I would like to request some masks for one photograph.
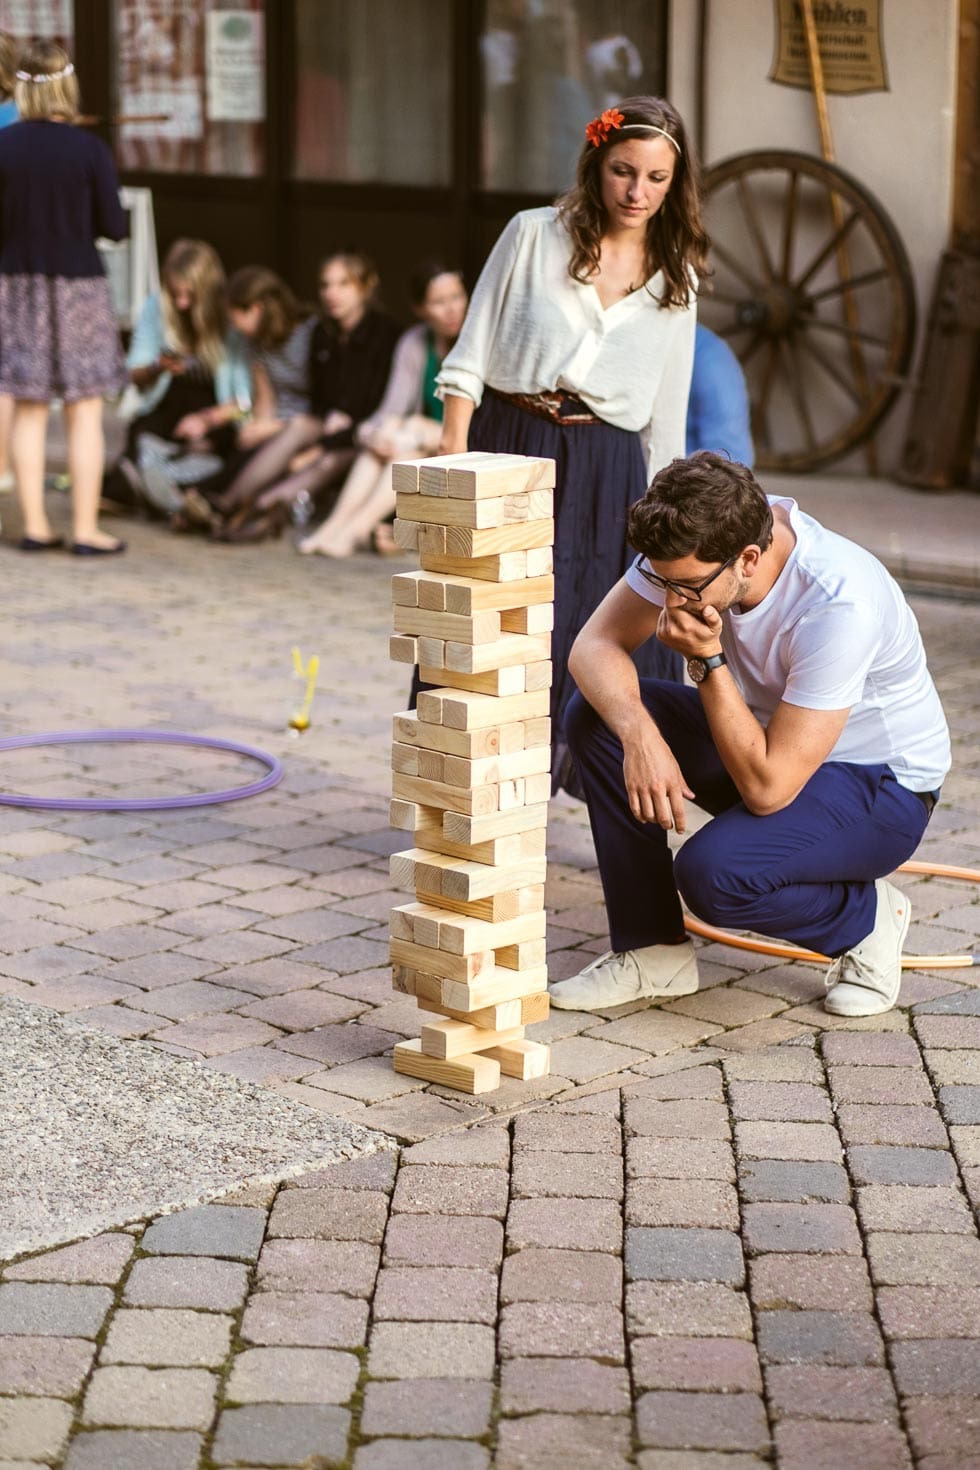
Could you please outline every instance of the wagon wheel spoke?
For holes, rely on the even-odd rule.
[[[847,325],[813,317],[808,317],[806,324],[806,331],[818,329],[846,337],[873,346],[886,349],[890,347],[890,340],[858,329],[853,329]]]
[[[855,209],[833,233],[801,277],[795,282],[795,286],[798,291],[802,291],[806,284],[817,272],[831,255],[835,253],[846,239],[851,230],[860,218],[859,212]],[[847,289],[846,281],[843,288]]]
[[[859,391],[842,373],[839,367],[819,348],[805,336],[801,336],[800,345],[823,370],[833,383],[849,397],[857,407],[863,407],[865,400]]]
[[[761,282],[751,275],[731,253],[716,241],[712,241],[711,249],[714,255],[727,266],[729,270],[746,284],[755,295],[763,294],[764,288]]]
[[[783,281],[788,281],[790,277],[797,213],[799,173],[792,171],[789,176],[786,201],[781,256],[781,277]]]
[[[772,442],[769,418],[769,399],[774,381],[778,350],[776,340],[770,340],[768,354],[762,377],[759,397],[753,405],[753,418],[755,422],[760,443],[769,448]]]
[[[739,359],[741,365],[744,369],[746,365],[751,359],[762,345],[766,339],[762,332],[757,332],[755,337],[745,350],[740,354]]]
[[[774,278],[774,271],[765,237],[760,223],[755,202],[744,175],[740,175],[737,181],[737,191],[742,211],[766,277],[771,282]]]
[[[880,268],[863,273],[808,294],[807,299],[810,304],[836,295],[840,295],[867,285],[890,279],[890,272],[884,268]]]
[[[808,450],[812,453],[816,449],[817,439],[808,403],[800,380],[799,359],[791,339],[782,338],[779,342],[779,348],[783,359],[787,382],[794,405],[803,430]]]
[[[741,333],[758,330],[753,324],[734,322],[718,330],[716,335],[726,340]]]

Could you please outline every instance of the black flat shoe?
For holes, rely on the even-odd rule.
[[[24,536],[17,542],[17,549],[26,552],[41,552],[61,549],[64,545],[63,537],[58,536],[45,540]]]
[[[118,541],[113,545],[104,547],[91,544],[75,542],[70,547],[71,553],[76,556],[107,556],[124,553],[127,544],[123,541]]]

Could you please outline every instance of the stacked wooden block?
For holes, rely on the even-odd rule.
[[[548,1016],[544,894],[547,805],[550,794],[550,696],[554,582],[552,573],[554,461],[510,455],[468,453],[394,466],[397,544],[418,550],[421,570],[393,577],[394,629],[390,651],[395,660],[419,665],[421,680],[436,687],[420,694],[416,711],[394,716],[392,825],[413,833],[414,846],[392,857],[392,880],[415,891],[415,900],[392,910],[391,953],[394,989],[417,997],[419,1007],[444,1018],[422,1025],[420,1038],[399,1043],[394,1050],[395,1071],[473,1093],[493,1090],[503,1074],[527,1080],[548,1073],[549,1048],[525,1037],[525,1026]]]

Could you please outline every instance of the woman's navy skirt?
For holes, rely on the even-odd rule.
[[[562,730],[563,713],[576,687],[568,672],[568,655],[576,635],[609,590],[620,580],[634,554],[626,542],[628,508],[646,492],[648,476],[639,435],[604,423],[561,424],[533,415],[488,390],[472,421],[468,442],[470,450],[550,458],[556,460],[555,519],[555,626],[552,645],[554,677],[551,693],[554,790],[562,788],[579,797],[582,793]],[[681,680],[682,658],[652,637],[634,653],[634,661],[642,677]]]

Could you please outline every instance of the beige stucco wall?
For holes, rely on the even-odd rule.
[[[882,0],[882,30],[890,91],[857,95],[832,95],[827,99],[837,161],[871,190],[891,216],[909,253],[918,296],[920,344],[940,254],[947,245],[951,216],[955,115],[957,0]],[[812,94],[768,81],[774,49],[775,11],[773,0],[712,0],[707,41],[704,155],[708,164],[735,153],[770,147],[799,149],[819,156],[820,143]],[[697,89],[697,0],[674,0],[671,7],[669,95],[688,120],[695,119]],[[895,463],[907,414],[907,402],[898,401],[879,438],[884,468]]]

